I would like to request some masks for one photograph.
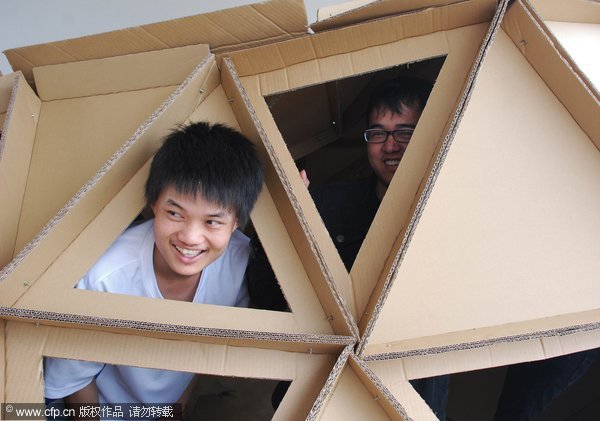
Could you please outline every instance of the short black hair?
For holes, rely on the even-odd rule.
[[[263,182],[263,166],[253,145],[246,137],[237,131],[221,124],[211,124],[204,122],[198,122],[177,128],[166,137],[153,159],[145,188],[146,201],[149,206],[154,204],[164,189],[173,186],[178,193],[195,197],[199,193],[208,201],[235,212],[239,226],[243,228],[249,219],[250,213],[262,188]]]
[[[424,108],[433,87],[432,83],[426,80],[416,77],[410,76],[400,76],[384,82],[375,88],[372,93],[367,106],[367,124],[369,123],[370,115],[374,111],[390,110],[398,114],[402,114],[402,107],[413,108],[421,112]]]

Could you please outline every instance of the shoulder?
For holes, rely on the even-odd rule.
[[[153,245],[153,221],[150,220],[129,228],[120,235],[83,277],[78,285],[79,288],[93,290],[110,291],[110,280],[117,277],[121,280],[124,274],[137,272],[142,264],[142,251],[151,241]]]

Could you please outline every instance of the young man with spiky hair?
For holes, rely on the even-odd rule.
[[[245,225],[263,184],[263,167],[253,146],[240,132],[218,124],[197,123],[179,128],[167,136],[153,159],[145,190],[147,204],[153,210],[154,218],[126,230],[110,247],[79,282],[76,288],[131,295],[217,305],[247,307],[248,294],[244,276],[249,256],[249,239],[237,229]],[[45,394],[48,399],[64,398],[65,403],[75,405],[79,403],[173,403],[179,400],[194,374],[88,362],[48,358],[45,362]]]

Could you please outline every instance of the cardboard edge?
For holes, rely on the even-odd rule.
[[[66,228],[65,224],[67,220],[79,218],[77,224],[87,224],[74,211],[81,202],[87,203],[94,198],[94,192],[101,194],[100,190],[94,188],[105,175],[118,171],[124,164],[119,165],[124,155],[135,146],[156,121],[164,119],[164,115],[169,116],[169,108],[188,87],[194,84],[205,83],[208,79],[211,70],[215,67],[214,55],[210,55],[203,60],[194,70],[148,118],[132,135],[98,172],[90,179],[38,233],[35,237],[18,252],[11,262],[6,265],[0,272],[0,290],[5,289],[0,305],[12,306],[31,284],[31,279],[37,279],[38,275],[30,275],[16,274],[29,280],[24,283],[24,288],[11,290],[6,285],[6,278],[21,268],[26,260],[35,259],[37,265],[47,265],[69,245],[63,241],[60,250],[54,247],[52,251],[39,251],[40,256],[33,258],[40,245],[51,232],[57,229],[65,229],[72,231],[73,227]],[[208,93],[202,90],[194,100],[197,105]],[[68,244],[79,233],[70,233],[71,240],[67,240]],[[102,206],[101,204],[95,204],[98,213]],[[148,150],[148,157],[144,158],[144,163],[150,155]],[[120,188],[114,185],[114,189]]]
[[[600,109],[600,93],[581,70],[531,6],[526,1],[518,0],[509,7],[502,27],[519,50],[548,86],[553,93],[569,111],[573,117],[600,151],[600,127],[597,123],[597,114]],[[540,63],[539,51],[543,49],[543,60],[552,60],[553,66],[545,66]],[[528,31],[537,37],[527,40],[523,31]],[[535,47],[529,48],[527,42],[532,42]],[[524,22],[526,26],[522,28],[518,22]],[[564,86],[567,81],[569,86]]]
[[[353,351],[353,346],[351,345],[345,347],[339,356],[324,385],[319,394],[306,418],[307,421],[315,421],[319,419],[320,415],[325,407],[333,389],[339,380],[341,373],[345,366],[350,355]]]
[[[432,169],[417,203],[415,211],[407,227],[398,252],[392,261],[391,269],[385,277],[381,293],[377,296],[373,295],[367,307],[366,312],[371,315],[366,324],[356,352],[358,356],[362,356],[368,344],[370,334],[373,330],[380,312],[388,296],[399,268],[419,221],[425,205],[429,197],[449,149],[463,114],[468,105],[471,94],[473,90],[477,74],[500,26],[508,4],[508,0],[502,0],[498,7],[485,37],[465,86],[464,92],[458,104],[450,125]]]
[[[334,361],[331,355],[310,354],[267,349],[233,347],[226,344],[209,344],[186,340],[175,341],[158,338],[35,325],[30,323],[0,320],[2,324],[6,323],[6,384],[10,384],[3,398],[12,403],[43,402],[43,377],[42,360],[44,356],[103,362],[110,364],[129,365],[170,370],[236,377],[284,379],[293,380],[300,379],[301,387],[296,387],[297,392],[317,393],[323,372],[332,366]],[[141,352],[150,349],[154,352],[147,352],[140,358]]]
[[[242,104],[244,112],[248,114],[253,125],[253,133],[245,133],[254,141],[263,145],[282,185],[287,197],[299,223],[313,255],[311,257],[315,259],[323,274],[327,289],[327,295],[331,296],[335,303],[334,306],[324,305],[326,312],[330,313],[331,322],[336,332],[351,335],[358,338],[358,331],[352,315],[346,304],[344,297],[340,294],[328,267],[325,263],[318,246],[307,223],[298,198],[294,195],[293,181],[288,178],[277,154],[273,148],[261,122],[257,119],[254,107],[245,89],[237,75],[236,69],[230,58],[224,58],[223,63],[226,77],[230,78],[230,82],[223,86],[236,90],[228,94],[234,98],[234,105],[238,104],[240,108],[237,112],[241,112]],[[295,181],[298,188],[302,183],[299,176]],[[322,290],[318,295],[321,300],[325,297]],[[302,262],[306,264],[307,257],[305,256]],[[234,111],[238,108],[234,106]]]
[[[0,319],[4,319],[18,322],[32,323],[37,326],[64,327],[72,329],[84,329],[92,331],[154,337],[166,339],[192,340],[196,342],[215,344],[225,344],[235,346],[248,346],[260,349],[273,349],[312,354],[329,354],[337,352],[341,348],[354,343],[354,338],[347,336],[321,334],[287,333],[264,331],[254,331],[235,329],[225,329],[199,326],[140,321],[53,312],[33,309],[0,307]]]
[[[10,262],[14,255],[17,239],[19,222],[29,171],[36,131],[41,109],[41,101],[26,83],[21,72],[16,72],[11,75],[2,76],[3,83],[12,81],[12,87],[0,139],[0,173],[4,177],[6,171],[10,171],[9,167],[13,168],[12,176],[17,162],[20,172],[17,179],[6,180],[6,184],[12,187],[17,196],[9,199],[13,208],[18,211],[11,215],[3,214],[1,225],[3,233],[0,260],[0,269]],[[3,211],[7,211],[8,206],[5,206]]]
[[[581,23],[600,23],[600,6],[596,0],[571,0],[567,1],[561,0],[527,0],[531,7],[533,7],[540,16],[545,20]]]

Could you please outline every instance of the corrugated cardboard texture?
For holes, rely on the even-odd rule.
[[[200,46],[163,52],[145,53],[139,55],[97,60],[92,63],[75,63],[48,67],[36,70],[38,90],[43,94],[42,103],[20,221],[16,249],[20,249],[33,238],[36,234],[130,137],[147,117],[166,99],[204,57],[207,48]],[[163,69],[160,74],[140,70],[138,66],[145,68],[156,66]],[[131,78],[137,66],[137,76]]]
[[[454,332],[468,332],[472,340],[490,340],[501,335],[498,331],[477,334],[477,328],[505,325],[505,332],[526,333],[541,327],[543,318],[553,317],[557,328],[569,326],[580,312],[583,324],[598,321],[599,296],[597,278],[600,268],[599,256],[600,209],[600,152],[504,32],[499,31],[478,75],[470,101],[434,186],[419,214],[418,223],[394,277],[394,284],[370,336],[366,354],[381,352],[385,344],[402,347],[402,341]],[[497,72],[501,68],[514,77],[500,79]],[[528,321],[537,319],[541,325],[534,327]],[[489,126],[495,129],[481,135]],[[399,327],[397,319],[405,321]]]
[[[6,112],[0,142],[0,196],[2,200],[2,207],[0,211],[0,230],[2,234],[0,238],[0,268],[4,267],[13,257],[16,251],[15,246],[27,179],[29,171],[35,135],[40,112],[41,102],[35,95],[19,71],[11,75],[1,76],[0,85],[2,100],[2,109]]]
[[[3,305],[12,306],[19,296],[25,292],[56,258],[129,180],[148,160],[159,146],[164,134],[178,123],[185,120],[195,108],[218,84],[218,73],[212,55],[197,66],[194,72],[151,114],[141,126],[131,131],[132,135],[101,169],[77,193],[52,219],[0,274],[0,288],[3,292],[0,299]],[[134,218],[134,214],[122,215],[122,223],[126,224]],[[124,120],[122,114],[119,119]]]
[[[361,1],[357,1],[320,8],[318,11],[317,22],[310,25],[312,29],[316,32],[333,29],[383,17],[418,11],[421,12],[423,8],[436,7],[461,2],[461,0],[407,0],[400,2],[392,0],[376,0],[371,2]],[[488,6],[495,7],[495,2],[487,0]]]
[[[404,15],[360,24],[276,44],[230,53],[240,77],[281,69],[280,84],[292,84],[299,78],[305,82],[309,78],[315,79],[313,83],[320,83],[319,79],[340,78],[333,72],[348,70],[355,74],[363,72],[363,66],[369,66],[370,60],[382,58],[366,54],[350,62],[344,54],[419,36],[489,21],[493,15],[495,8],[495,2],[486,1],[482,2],[467,1],[450,6],[427,9],[421,13]],[[318,73],[320,69],[314,66],[316,59],[330,58],[329,75]],[[281,86],[275,86],[271,92],[262,92],[266,95],[285,90]],[[313,65],[302,66],[306,61]]]
[[[22,70],[28,80],[32,79],[32,67],[103,58],[197,44],[209,44],[213,52],[229,51],[291,38],[306,33],[307,20],[303,0],[274,0],[188,17],[84,37],[8,50],[4,52],[14,70]]]
[[[374,376],[370,369],[356,359],[352,353],[351,347],[347,347],[338,359],[314,405],[309,414],[307,420],[329,419],[334,420],[362,420],[366,419],[381,420],[398,420],[402,421],[410,419],[402,407],[389,392]]]
[[[280,135],[271,128],[270,132],[278,136],[270,139],[259,118],[268,114],[264,100],[256,90],[242,85],[230,60],[224,59],[227,70],[223,79],[224,86],[234,98],[233,107],[244,133],[258,145],[266,159],[266,185],[278,205],[278,211],[305,269],[306,273],[318,295],[332,325],[337,333],[355,336],[358,332],[344,298],[348,296],[341,295],[338,289],[343,287],[342,283],[334,284],[331,270],[323,259],[318,248],[318,242],[311,233],[307,233],[307,221],[300,201],[307,203],[311,198],[297,173],[297,169],[286,150]],[[270,235],[270,228],[257,225],[257,231],[263,243],[267,243],[266,250],[269,254],[269,243],[279,240],[264,235]],[[275,272],[278,278],[283,279],[283,274]],[[279,266],[275,265],[273,269],[278,270]],[[313,212],[317,213],[313,203]],[[286,238],[280,235],[279,239]]]
[[[6,379],[5,375],[6,363],[6,348],[5,327],[6,323],[5,320],[0,320],[0,403],[5,403],[5,393]]]
[[[307,405],[315,399],[335,361],[335,357],[328,355],[315,355],[270,350],[213,345],[187,341],[173,341],[146,337],[50,327],[8,321],[6,330],[7,372],[6,402],[43,402],[43,383],[42,356],[48,356],[156,368],[228,376],[293,380],[293,386],[286,395],[285,406],[278,414],[288,417],[283,419],[303,419],[308,411]]]

